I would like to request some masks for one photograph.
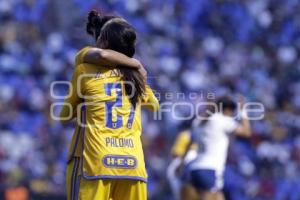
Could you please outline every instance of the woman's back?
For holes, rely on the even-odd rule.
[[[134,107],[127,96],[124,88],[125,86],[122,76],[118,69],[114,68],[101,67],[88,64],[83,64],[78,66],[78,77],[77,88],[79,96],[83,101],[81,108],[82,112],[80,119],[80,124],[85,127],[84,130],[83,155],[84,153],[83,172],[86,177],[104,176],[132,176],[142,180],[147,179],[144,162],[142,147],[140,139],[141,131],[141,102]]]

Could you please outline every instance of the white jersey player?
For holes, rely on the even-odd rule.
[[[191,184],[200,192],[202,199],[207,200],[223,200],[224,196],[222,192],[223,184],[223,174],[225,167],[227,157],[229,142],[229,138],[231,134],[244,137],[249,137],[251,134],[250,124],[245,113],[241,117],[241,123],[236,122],[233,117],[237,104],[227,97],[222,97],[217,102],[219,111],[212,114],[205,120],[199,121],[199,124],[194,127],[192,131],[192,138],[191,143],[195,143],[198,144],[198,154],[196,158],[189,166],[189,175]],[[243,100],[240,101],[243,105]]]

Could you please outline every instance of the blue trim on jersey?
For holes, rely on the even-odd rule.
[[[79,138],[81,134],[82,129],[80,125],[79,128],[77,132],[77,135],[75,140],[75,144],[73,148],[72,152],[69,157],[67,161],[67,164],[69,164],[72,160],[74,158],[75,150],[77,147],[78,146]]]
[[[75,151],[78,145],[79,140],[80,136],[82,133],[82,126],[79,125],[78,132],[77,130],[77,135],[75,140],[75,144],[74,146],[71,154],[67,161],[67,164],[69,164],[72,160],[74,157]],[[81,121],[82,122],[83,118],[82,120],[84,112],[82,112],[86,110],[85,106],[82,106],[81,113],[81,117],[80,115]]]
[[[106,101],[105,104],[106,123],[106,127],[113,129],[117,129],[121,127],[122,127],[123,121],[122,117],[121,116],[117,114],[117,121],[115,122],[112,121],[113,115],[112,117],[113,108],[118,107],[122,107],[122,87],[121,83],[108,83],[106,84],[105,85],[105,91],[106,95],[110,96],[112,95],[112,91],[113,89],[116,90],[116,100],[114,101]]]
[[[81,169],[81,173],[84,177],[83,173],[83,169],[84,161],[83,156],[84,150],[85,136],[85,126],[83,127],[82,140],[83,140],[81,146],[82,144],[82,150],[80,159],[81,163],[80,161],[81,164],[80,169],[81,167],[80,171]],[[84,123],[86,124],[85,116],[86,112],[86,109],[85,108],[85,112],[81,113],[84,115],[83,118],[85,120]]]
[[[71,184],[70,188],[71,186],[70,191],[70,199],[72,200],[73,196],[73,192],[74,188],[73,187],[74,177],[76,165],[75,166],[76,162],[76,160],[75,158],[74,165],[72,171],[71,179],[70,184]]]
[[[133,180],[142,181],[147,183],[147,178],[144,178],[136,176],[122,176],[106,175],[90,176],[89,176],[85,174],[83,174],[83,176],[84,178],[89,180],[102,179],[122,179]]]
[[[134,119],[135,113],[136,105],[132,105],[131,108],[131,109],[128,120],[127,124],[127,128],[130,129],[132,128],[132,126]]]
[[[77,174],[78,176],[78,171],[77,171],[79,167],[79,158],[75,158],[74,163],[73,170],[72,168],[71,184],[71,188],[70,192],[71,192],[70,196],[71,200],[75,199],[76,200],[77,200],[77,192],[78,190],[77,185],[79,180]]]
[[[74,199],[77,200],[78,200],[79,191],[80,185],[80,177],[78,175],[77,170],[80,170],[80,165],[79,167],[80,163],[80,159],[79,158],[75,159],[78,161],[76,173],[76,176],[74,184],[74,194],[75,192],[74,197],[75,195]]]

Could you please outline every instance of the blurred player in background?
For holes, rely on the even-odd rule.
[[[197,157],[188,165],[189,177],[190,182],[197,190],[203,200],[224,200],[224,196],[222,191],[224,182],[223,179],[223,174],[225,167],[227,157],[229,142],[229,138],[231,134],[242,137],[251,137],[251,129],[249,121],[247,118],[246,110],[241,110],[238,115],[241,119],[241,124],[235,121],[234,117],[237,105],[230,97],[221,97],[217,102],[217,110],[210,114],[206,120],[194,119],[196,120],[193,125],[191,140],[185,152],[182,161],[188,154],[189,150],[195,142],[198,146],[198,150]],[[242,96],[239,102],[242,108],[244,104],[244,99]],[[189,200],[183,194],[183,199]]]
[[[167,178],[172,191],[173,196],[176,200],[180,200],[181,190],[183,186],[183,182],[180,176],[176,173],[176,169],[178,168],[181,163],[181,159],[185,153],[186,150],[191,140],[191,127],[190,122],[183,122],[181,130],[176,138],[173,147],[172,145],[171,153],[172,159],[168,167],[167,172]],[[184,164],[186,165],[194,159],[196,158],[197,154],[197,144],[193,144],[192,146],[191,144],[190,150],[185,157]],[[185,190],[189,192],[186,193],[186,198],[192,200],[196,198],[197,197],[197,193],[195,191],[193,187],[184,186]]]
[[[77,122],[84,127],[77,125],[77,137],[73,143],[73,150],[71,150],[71,159],[68,165],[67,175],[68,195],[68,199],[120,199],[124,200],[139,199],[147,199],[147,194],[146,183],[147,177],[140,138],[141,132],[141,103],[148,103],[146,107],[153,111],[159,108],[158,102],[149,86],[145,86],[145,78],[139,72],[125,69],[119,70],[115,67],[121,65],[132,65],[132,60],[124,58],[130,62],[124,64],[121,58],[119,63],[109,61],[112,67],[107,64],[107,60],[103,59],[103,49],[111,49],[132,57],[135,52],[135,46],[136,34],[133,28],[123,19],[117,17],[101,16],[94,13],[90,13],[87,28],[94,25],[94,28],[86,30],[94,30],[95,35],[100,34],[97,43],[97,47],[102,49],[87,48],[80,52],[76,59],[77,63],[83,56],[83,62],[90,62],[101,63],[97,65],[87,64],[83,64],[76,66],[72,80],[72,84],[74,89],[70,97],[66,98],[65,102],[72,106],[73,110],[84,101],[79,112]],[[65,120],[70,113],[68,106],[64,106],[61,113],[61,117]],[[130,85],[124,84],[123,80],[129,81],[134,85],[134,89]],[[133,63],[137,63],[139,68],[141,63],[133,59]],[[88,75],[79,82],[79,78],[83,75]],[[108,51],[110,55],[116,55],[116,52]],[[124,57],[124,55],[118,55],[114,58]],[[77,152],[80,152],[79,156],[73,155]],[[80,96],[77,92],[78,91],[85,96]],[[130,94],[134,94],[129,98]]]

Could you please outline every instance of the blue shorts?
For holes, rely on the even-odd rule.
[[[206,169],[196,169],[198,170],[194,170],[190,171],[190,181],[194,187],[198,190],[203,191],[209,191],[214,192],[219,191],[223,189],[223,174],[221,173],[217,173],[217,171],[216,170]]]

